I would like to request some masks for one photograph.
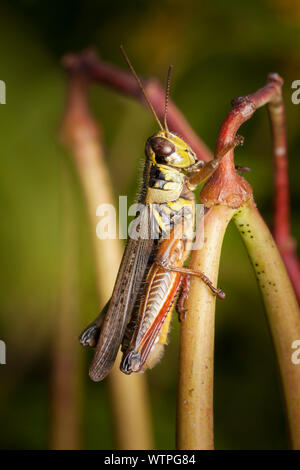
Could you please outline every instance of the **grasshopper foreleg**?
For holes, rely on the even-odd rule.
[[[226,145],[220,153],[216,155],[214,159],[213,159],[208,162],[204,163],[201,161],[197,163],[188,171],[187,175],[189,184],[191,188],[195,187],[208,179],[215,172],[219,165],[222,159],[230,150],[234,149],[237,145],[242,145],[244,140],[242,136],[237,135],[232,142]]]

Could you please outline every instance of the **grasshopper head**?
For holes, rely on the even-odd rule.
[[[186,142],[171,132],[160,131],[147,139],[145,150],[146,156],[155,164],[159,164],[168,165],[180,169],[186,169],[192,165],[197,161],[196,155]]]

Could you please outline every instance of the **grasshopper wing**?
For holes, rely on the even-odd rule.
[[[153,252],[155,241],[150,237],[144,236],[149,227],[144,225],[149,223],[146,217],[146,221],[141,220],[140,235],[139,239],[129,238],[125,250],[121,263],[111,298],[102,325],[94,357],[90,367],[89,374],[92,380],[97,381],[102,381],[110,371],[113,365],[121,343],[139,292],[141,284],[144,278],[150,258]]]

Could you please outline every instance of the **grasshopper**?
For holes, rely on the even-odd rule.
[[[195,197],[193,192],[199,184],[205,181],[212,175],[227,152],[242,141],[239,137],[222,152],[209,162],[199,161],[190,146],[180,137],[169,131],[167,123],[167,110],[170,87],[171,67],[169,68],[165,101],[164,126],[160,121],[142,84],[123,48],[121,48],[125,59],[140,88],[159,127],[159,131],[147,139],[145,150],[146,159],[143,176],[143,183],[139,201],[144,208],[138,222],[138,236],[134,237],[129,236],[111,298],[100,314],[81,334],[79,339],[82,345],[96,347],[89,373],[93,381],[101,381],[110,372],[121,344],[123,355],[120,368],[124,373],[141,372],[155,365],[160,358],[167,340],[172,308],[180,291],[177,306],[182,321],[185,315],[184,300],[188,293],[190,277],[199,277],[217,297],[222,299],[226,296],[221,289],[215,288],[205,274],[188,268],[184,266],[192,247],[192,235],[195,222]]]

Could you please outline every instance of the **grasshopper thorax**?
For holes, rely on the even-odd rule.
[[[167,165],[179,169],[187,169],[197,161],[196,155],[186,142],[171,132],[159,131],[149,138],[147,140],[145,148],[145,153],[146,155],[154,165]]]

